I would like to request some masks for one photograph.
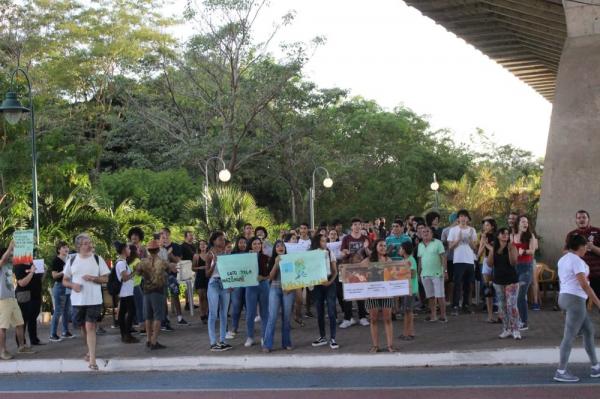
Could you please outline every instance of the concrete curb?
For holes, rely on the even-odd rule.
[[[552,348],[520,349],[507,349],[491,351],[448,352],[442,353],[348,354],[312,355],[280,355],[276,354],[245,356],[195,356],[160,358],[150,357],[146,358],[98,359],[99,370],[107,372],[132,371],[217,370],[243,370],[293,368],[347,368],[406,367],[500,365],[557,364],[559,352],[558,347]],[[55,373],[88,372],[87,364],[81,359],[56,359],[24,360],[0,361],[0,374],[29,373]],[[570,363],[585,363],[589,361],[586,353],[581,347],[571,351]]]

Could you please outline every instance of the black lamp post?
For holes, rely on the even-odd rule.
[[[36,145],[35,124],[34,107],[32,98],[32,94],[30,78],[25,70],[21,68],[17,68],[11,75],[10,91],[6,93],[5,99],[0,106],[0,113],[3,113],[6,120],[10,125],[16,125],[25,113],[30,113],[30,129],[32,153],[32,196],[33,224],[36,242],[39,246],[39,223],[38,202],[37,179],[37,158]],[[17,96],[14,83],[16,76],[20,71],[25,77],[27,82],[29,102],[29,108],[23,106],[18,99]]]

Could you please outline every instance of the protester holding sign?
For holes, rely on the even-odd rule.
[[[258,285],[247,287],[245,292],[246,308],[246,316],[247,338],[244,346],[249,347],[254,344],[254,328],[257,305],[259,306],[259,312],[261,320],[261,343],[263,342],[269,315],[268,306],[269,308],[269,280],[268,282],[269,272],[268,267],[269,257],[263,253],[262,240],[257,237],[253,237],[250,242],[250,252],[258,257]]]
[[[207,261],[208,268],[205,274],[210,278],[208,288],[209,316],[208,321],[208,327],[211,351],[220,352],[232,349],[232,346],[225,342],[227,326],[227,314],[229,306],[230,296],[230,290],[224,289],[218,267],[218,257],[225,253],[225,237],[223,232],[217,231],[212,234],[209,240],[210,252]],[[217,342],[215,327],[217,316],[219,316],[220,322],[220,340]]]
[[[366,308],[369,312],[370,320],[370,329],[372,342],[372,346],[368,352],[375,353],[379,351],[378,320],[379,314],[381,311],[386,336],[387,348],[388,352],[394,352],[393,341],[393,330],[391,314],[394,303],[393,298],[382,298],[378,299],[367,299],[366,304]],[[362,261],[361,265],[368,267],[371,262],[389,262],[392,260],[388,255],[385,239],[377,239],[374,243],[372,251],[370,256]]]
[[[359,263],[368,253],[369,241],[367,237],[362,235],[361,231],[362,223],[361,219],[355,217],[351,222],[351,233],[342,238],[341,251],[344,256],[344,263],[358,263],[353,261],[355,257],[360,257]],[[347,328],[357,323],[352,316],[352,301],[345,301],[343,307],[344,315],[344,319],[339,327],[342,328]],[[369,322],[366,317],[367,313],[364,301],[357,301],[359,322],[363,326],[369,326]]]
[[[80,234],[74,239],[78,253],[68,260],[64,270],[63,285],[72,290],[71,297],[73,312],[73,324],[81,327],[82,336],[87,344],[88,352],[85,357],[91,370],[99,370],[96,361],[96,325],[101,316],[103,299],[101,285],[107,283],[110,271],[104,260],[94,253],[94,247],[89,234]]]
[[[401,310],[404,314],[403,323],[403,334],[399,337],[404,340],[412,340],[415,338],[413,306],[414,302],[414,296],[418,294],[417,262],[412,255],[413,251],[413,246],[411,242],[405,242],[401,244],[399,255],[403,258],[404,265],[411,268],[411,274],[410,295],[402,296],[401,299]]]
[[[319,249],[325,251],[325,254],[328,268],[327,281],[314,287],[314,295],[316,303],[317,315],[319,330],[319,338],[311,343],[314,347],[326,345],[328,342],[325,333],[324,304],[326,300],[327,304],[327,309],[330,327],[330,339],[329,344],[332,350],[340,348],[336,341],[336,283],[338,273],[335,259],[327,248],[327,236],[318,233],[312,240],[311,246],[311,250]]]
[[[246,288],[238,286],[232,289],[230,296],[231,314],[231,319],[232,325],[230,329],[228,329],[226,336],[227,339],[233,339],[237,335],[239,326],[239,321],[241,317],[241,313],[245,303],[245,292]],[[248,241],[243,235],[237,238],[232,254],[239,254],[248,252]],[[251,225],[248,225],[251,229]]]
[[[269,279],[271,282],[269,293],[269,313],[263,346],[263,352],[271,352],[273,348],[274,335],[279,309],[282,308],[282,321],[281,325],[282,331],[282,347],[287,350],[292,350],[291,331],[290,319],[291,319],[292,308],[295,300],[295,290],[285,291],[282,290],[281,281],[281,274],[279,268],[280,256],[287,254],[285,244],[282,240],[277,240],[274,245],[273,252],[268,264],[269,272]]]
[[[9,248],[1,253],[0,264],[0,359],[5,360],[9,360],[14,357],[6,349],[6,332],[11,327],[15,327],[18,347],[18,353],[29,354],[35,353],[25,344],[24,331],[24,323],[15,295],[13,287],[13,267],[12,263],[14,247],[14,241],[11,241]]]

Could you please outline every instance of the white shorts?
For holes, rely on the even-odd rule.
[[[445,297],[444,286],[444,278],[442,277],[426,276],[422,278],[422,283],[424,287],[427,299],[432,297],[439,298]]]

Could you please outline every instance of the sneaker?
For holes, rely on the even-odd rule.
[[[169,325],[165,325],[167,326],[161,327],[161,331],[170,332],[176,331]]]
[[[352,321],[348,320],[343,320],[341,324],[340,322],[339,328],[344,329],[345,329],[353,325]]]
[[[244,344],[245,347],[251,347],[254,343],[254,339],[250,338],[247,338],[247,339]]]
[[[314,316],[311,311],[308,311],[305,313],[305,317],[308,318],[314,318]]]
[[[183,319],[181,319],[177,321],[177,325],[189,325],[189,324],[186,320],[182,318]]]
[[[102,327],[97,327],[97,329],[96,334],[99,335],[104,335],[106,334],[106,330]]]
[[[329,345],[330,343],[330,348],[333,349],[339,349],[339,345],[336,341],[335,339],[331,339]]]
[[[23,354],[32,354],[37,353],[30,347],[25,345],[18,348],[18,353]]]
[[[370,322],[365,318],[361,318],[359,321],[360,325],[363,326],[369,326],[370,324]]]
[[[471,309],[471,308],[467,306],[463,306],[462,311],[465,314],[474,314],[474,313]]]
[[[527,331],[529,329],[528,324],[524,323],[520,323],[519,326],[519,330],[522,331]]]
[[[328,342],[327,341],[325,337],[321,337],[316,340],[312,342],[312,346],[315,347],[324,346],[322,345],[327,345]]]
[[[119,327],[119,325],[117,324],[112,324],[111,327],[111,329],[118,329]]]
[[[67,332],[62,334],[61,337],[64,339],[72,339],[76,337],[77,336],[71,333],[72,332],[67,331]]]
[[[597,365],[592,367],[591,368],[590,377],[593,378],[600,378],[600,364]]]
[[[3,350],[0,354],[0,359],[5,360],[10,360],[14,358],[14,356],[5,350]]]
[[[447,318],[441,318],[441,317],[437,320],[442,323],[446,323],[448,322]]]
[[[509,337],[513,334],[511,332],[507,330],[503,330],[499,336],[500,339],[504,339]]]
[[[136,338],[130,335],[128,336],[122,337],[122,339],[121,339],[123,343],[130,344],[139,343],[139,339]]]
[[[553,380],[560,382],[574,383],[579,381],[579,378],[571,374],[567,371],[563,373],[561,373],[557,370],[555,373]]]
[[[236,335],[236,333],[232,331],[228,331],[225,338],[228,339],[234,339]]]
[[[458,316],[459,314],[459,308],[457,307],[453,307],[452,310],[451,315],[454,316]]]
[[[49,337],[49,341],[52,342],[61,342],[62,340],[62,338],[55,334],[56,335],[52,335]]]
[[[145,329],[141,330],[139,330],[139,335],[142,336],[146,336],[147,334]]]
[[[516,340],[521,340],[522,338],[522,337],[519,331],[514,331],[512,334],[513,338]]]
[[[540,305],[538,304],[533,304],[532,306],[532,310],[535,311],[540,311],[541,309]]]
[[[210,351],[215,352],[221,352],[222,350],[221,345],[217,343],[210,346]]]
[[[234,348],[230,345],[224,342],[219,343],[220,346],[222,351],[226,351],[231,349]]]
[[[261,318],[260,315],[257,315],[254,320],[255,323],[261,322]]]
[[[150,349],[153,350],[167,349],[165,348],[167,347],[157,342],[153,345],[151,345]]]
[[[425,319],[426,322],[436,322],[440,319],[435,318],[435,319],[430,316],[427,316]]]

